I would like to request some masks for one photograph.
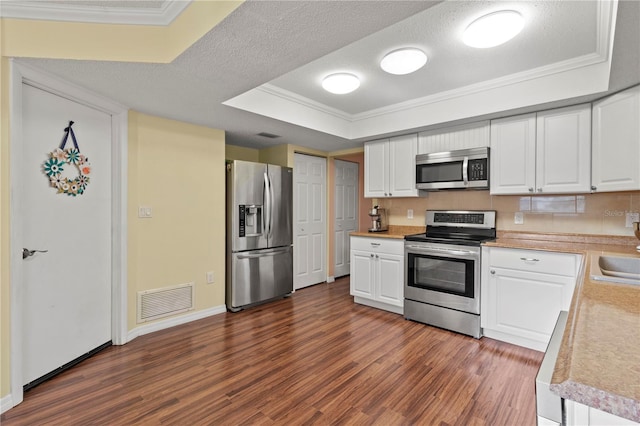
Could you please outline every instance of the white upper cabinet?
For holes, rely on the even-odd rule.
[[[601,100],[593,104],[593,133],[592,156],[592,190],[598,192],[636,190],[640,190],[640,85]]]
[[[450,151],[460,149],[465,149],[481,147],[488,147],[490,143],[490,126],[489,121],[483,121],[447,128],[425,131],[418,134],[418,154]]]
[[[535,184],[536,113],[517,116],[491,121],[490,181],[490,194],[519,194],[533,192]]]
[[[591,119],[591,108],[590,103],[569,107],[495,120],[491,121],[491,194],[536,194],[582,193],[590,191]]]
[[[591,104],[585,104],[542,112],[537,113],[536,158],[536,193],[584,193],[590,191],[591,171]]]
[[[415,157],[417,153],[417,134],[410,134],[383,140],[365,143],[365,197],[379,198],[388,197],[418,197],[418,191],[415,187]]]

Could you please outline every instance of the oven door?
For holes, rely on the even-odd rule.
[[[405,288],[404,294],[407,299],[475,314],[480,314],[479,280],[480,272],[480,247],[457,246],[453,245],[406,242],[405,247]]]

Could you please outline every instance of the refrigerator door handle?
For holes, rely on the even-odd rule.
[[[283,249],[278,249],[267,251],[261,251],[260,253],[242,254],[237,255],[237,259],[250,259],[271,256],[276,256],[280,254],[285,253],[289,250],[289,248],[285,248]]]
[[[269,181],[269,195],[270,193],[269,200],[269,231],[268,238],[271,239],[272,235],[274,216],[273,212],[274,208],[274,202],[275,198],[273,186],[270,175],[269,177],[268,175]],[[271,245],[271,241],[269,244]]]
[[[266,171],[264,174],[264,195],[263,218],[263,232],[267,239],[270,237],[271,225],[271,195],[269,177]]]

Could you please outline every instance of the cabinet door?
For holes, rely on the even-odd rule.
[[[365,197],[379,198],[388,196],[389,180],[389,145],[388,140],[383,140],[365,143],[365,150],[364,154],[365,160],[364,168],[365,176],[364,188],[365,193]]]
[[[397,255],[381,253],[376,256],[376,269],[377,283],[376,292],[377,300],[389,304],[401,307],[404,307],[404,257]]]
[[[593,190],[600,192],[613,191],[640,190],[640,118],[640,85],[630,89],[611,96],[593,104],[593,133],[592,156],[592,180]]]
[[[418,196],[418,191],[415,186],[415,159],[417,152],[417,134],[412,134],[393,138],[389,140],[389,196],[398,197],[405,197]]]
[[[523,194],[533,192],[535,184],[535,160],[536,138],[536,115],[533,113],[491,121],[490,132],[491,141],[490,176],[490,194]]]
[[[352,250],[351,253],[351,265],[350,288],[350,295],[372,299],[374,296],[374,257],[375,255],[371,252]]]
[[[590,104],[569,107],[541,112],[537,116],[536,169],[536,193],[582,193],[590,191],[591,169],[591,108]]]
[[[543,349],[548,342],[553,331],[559,312],[569,306],[575,281],[574,277],[541,274],[491,267],[489,275],[488,290],[484,296],[488,298],[486,308],[486,327],[499,332],[540,343],[539,347]]]

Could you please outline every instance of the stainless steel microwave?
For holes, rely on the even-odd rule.
[[[416,188],[423,190],[468,189],[489,189],[489,147],[483,147],[443,152],[416,155]]]

